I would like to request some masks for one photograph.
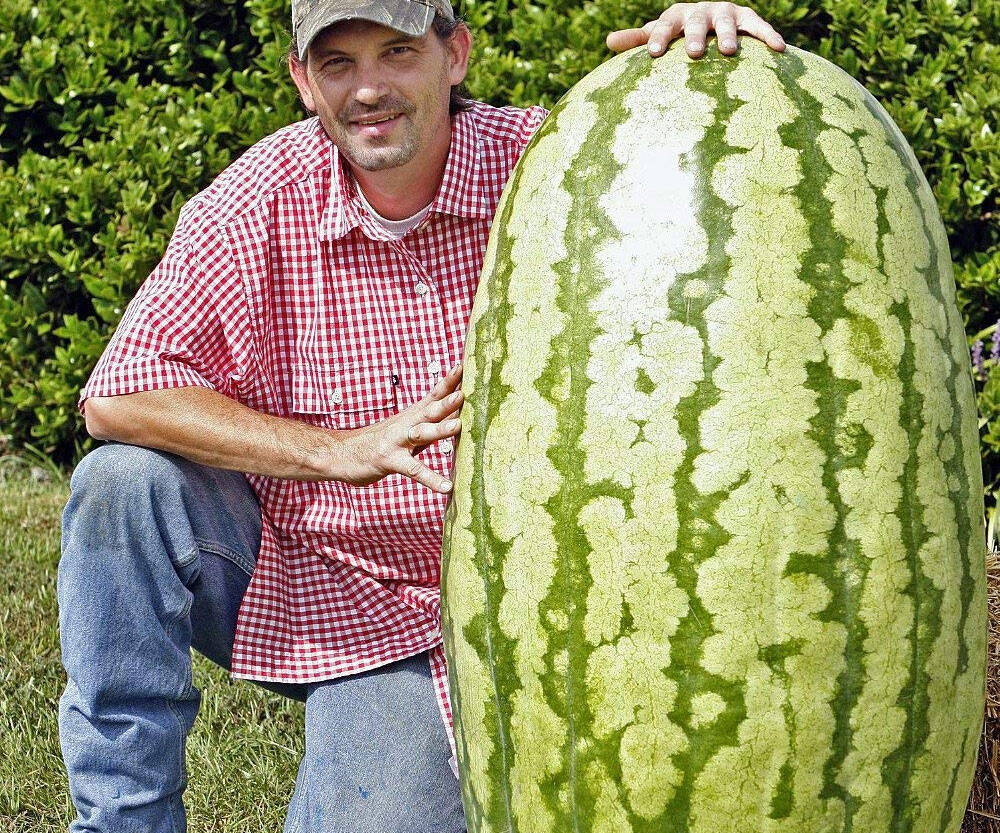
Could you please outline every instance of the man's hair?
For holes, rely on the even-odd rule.
[[[436,11],[432,23],[432,28],[436,35],[443,41],[448,41],[460,26],[465,26],[464,21],[456,15],[451,21]],[[451,86],[449,102],[449,112],[451,116],[471,108],[473,102],[468,96],[464,82]]]
[[[449,113],[453,116],[458,113],[472,108],[473,100],[468,97],[466,88],[464,83],[451,86],[449,102]],[[461,25],[465,23],[457,15],[453,21],[448,19],[436,12],[432,24],[432,29],[437,37],[444,41],[449,40]],[[292,38],[288,46],[286,58],[289,64],[301,62],[296,49],[294,38]]]

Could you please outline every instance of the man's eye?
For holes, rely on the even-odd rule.
[[[391,54],[396,55],[402,55],[410,52],[411,48],[407,46],[398,46],[391,48]]]

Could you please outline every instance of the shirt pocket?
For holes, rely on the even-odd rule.
[[[292,410],[299,418],[322,427],[346,429],[363,427],[386,419],[397,411],[396,391],[391,367],[368,361],[359,361],[346,366],[331,368],[316,364],[299,364],[293,369],[292,388]]]

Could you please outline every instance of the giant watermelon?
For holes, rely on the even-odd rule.
[[[931,192],[905,140],[880,105],[842,70],[798,48],[779,55],[746,38],[738,58],[687,59],[679,42],[656,61],[641,48],[609,60],[571,89],[539,130],[508,183],[492,233],[466,345],[463,424],[444,539],[444,625],[464,801],[470,833],[613,833],[667,831],[709,833],[958,831],[977,753],[984,699],[985,594],[982,480],[970,366],[945,235]]]

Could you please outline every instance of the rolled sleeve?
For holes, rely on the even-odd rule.
[[[191,386],[208,387],[238,400],[239,392],[254,364],[245,293],[224,237],[216,230],[196,224],[196,210],[186,205],[163,258],[135,295],[81,392],[77,406],[83,414],[86,400],[95,396],[113,396],[153,390]]]

